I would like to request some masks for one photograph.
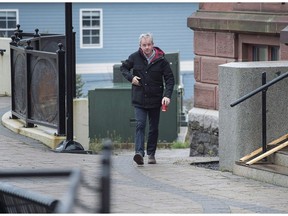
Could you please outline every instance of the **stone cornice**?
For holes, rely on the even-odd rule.
[[[276,34],[280,34],[280,31],[285,28],[288,24],[288,13],[279,14],[271,13],[243,12],[217,12],[203,11],[199,10],[187,18],[187,26],[193,30],[202,31],[220,31],[253,33]]]

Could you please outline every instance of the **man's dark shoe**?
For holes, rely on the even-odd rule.
[[[156,160],[154,155],[148,155],[148,164],[156,164]]]
[[[133,160],[139,165],[143,165],[144,164],[143,157],[140,153],[136,153],[134,156]]]

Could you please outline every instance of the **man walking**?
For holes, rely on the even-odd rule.
[[[158,129],[160,117],[160,109],[161,105],[168,106],[173,92],[174,84],[174,76],[169,63],[165,58],[165,53],[158,47],[154,46],[153,37],[149,32],[145,34],[141,34],[139,38],[139,50],[130,55],[127,60],[123,61],[120,69],[123,75],[128,81],[132,83],[132,95],[131,100],[135,110],[136,125],[135,144],[135,150],[134,161],[139,165],[143,165],[144,163],[143,157],[145,156],[144,146],[145,140],[145,132],[147,116],[149,121],[149,129],[147,145],[148,164],[156,164],[155,153],[156,153],[158,138]]]

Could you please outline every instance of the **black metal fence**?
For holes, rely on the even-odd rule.
[[[57,130],[57,135],[65,135],[66,132],[65,121],[65,53],[64,49],[65,45],[65,35],[48,34],[40,35],[37,28],[34,34],[30,33],[24,33],[20,29],[20,25],[18,25],[18,29],[12,37],[11,36],[12,42],[10,43],[11,63],[11,85],[12,89],[11,93],[12,103],[12,118],[19,118],[25,120],[25,127],[34,127],[34,124],[37,124],[58,129]],[[75,74],[75,68],[73,68],[72,74]]]

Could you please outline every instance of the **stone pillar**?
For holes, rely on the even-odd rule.
[[[81,144],[85,150],[89,150],[89,120],[88,103],[88,99],[86,98],[79,98],[73,100],[73,107],[74,113],[73,111],[74,126],[73,124],[75,140]]]
[[[0,48],[5,50],[7,51],[2,54],[4,55],[0,55],[0,78],[1,76],[0,83],[0,95],[11,96],[11,78],[10,59],[10,45],[11,39],[9,38],[0,38]]]
[[[256,89],[262,85],[262,72],[267,72],[267,83],[288,71],[288,61],[268,61],[266,62],[235,62],[224,64],[219,66],[219,157],[221,170],[233,171],[233,167],[236,161],[260,147],[262,147],[262,127],[261,92],[256,95],[233,107],[229,105],[247,94]],[[288,89],[288,78],[279,82],[268,88],[267,93],[267,141],[268,143],[278,138],[283,135],[288,133],[288,123],[287,119],[288,109],[288,99],[287,95]]]

